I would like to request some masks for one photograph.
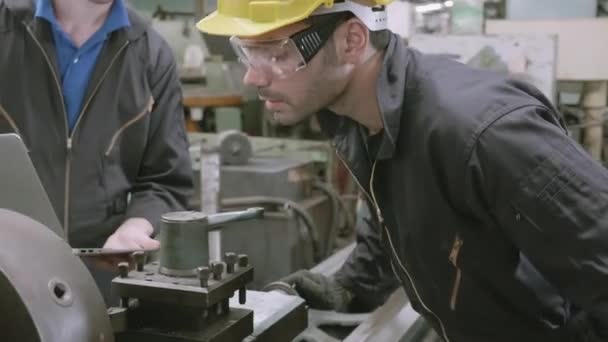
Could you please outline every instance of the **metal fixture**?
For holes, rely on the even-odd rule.
[[[252,208],[246,210],[208,215],[198,212],[176,212],[163,215],[160,236],[162,242],[160,253],[160,273],[170,276],[197,276],[199,267],[209,264],[209,231],[220,229],[223,225],[233,222],[261,218],[264,212],[263,208]]]

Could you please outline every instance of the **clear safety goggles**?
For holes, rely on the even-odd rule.
[[[232,35],[230,42],[240,61],[248,67],[264,73],[271,78],[283,79],[287,78],[296,72],[304,68],[321,49],[329,39],[342,20],[335,20],[335,17],[325,16],[321,16],[327,18],[316,18],[311,26],[296,33],[287,38],[275,40],[262,41],[258,40],[242,39]]]

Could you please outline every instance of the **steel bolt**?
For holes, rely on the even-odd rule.
[[[238,257],[238,263],[239,267],[243,268],[248,266],[249,264],[249,260],[247,255],[245,254],[240,254]]]
[[[242,288],[240,289],[239,290],[239,304],[243,305],[244,304],[246,303],[246,288]]]
[[[224,264],[221,262],[214,262],[212,265],[212,271],[214,280],[218,280],[218,281],[222,279],[222,274],[224,270]]]
[[[237,264],[237,256],[235,253],[229,252],[227,253],[225,253],[225,255],[226,269],[228,274],[234,273],[235,267],[236,262]]]
[[[204,266],[198,268],[198,275],[200,282],[200,286],[203,287],[207,287],[208,285],[208,281],[210,273],[209,267]]]
[[[129,267],[129,263],[127,262],[121,262],[118,264],[119,276],[122,278],[126,278],[128,277]]]
[[[138,252],[133,253],[134,258],[136,262],[137,268],[136,268],[138,272],[143,272],[144,268],[145,256],[143,252],[140,251]]]

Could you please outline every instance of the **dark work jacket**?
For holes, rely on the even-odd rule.
[[[73,132],[69,135],[52,33],[49,23],[33,16],[34,10],[32,0],[0,0],[0,133],[14,132],[22,136],[32,160],[57,214],[69,236],[69,243],[79,247],[100,247],[124,220],[131,217],[145,217],[157,229],[162,214],[168,211],[181,210],[192,192],[192,173],[184,124],[181,89],[172,51],[163,39],[146,23],[133,12],[128,12],[131,26],[114,32],[110,35],[99,57],[83,102],[83,108]]]
[[[608,341],[608,172],[568,136],[560,114],[535,87],[491,72],[476,70],[444,57],[425,55],[409,47],[394,35],[384,55],[384,65],[377,81],[378,100],[384,125],[382,141],[376,159],[369,159],[359,125],[346,117],[322,110],[317,116],[323,129],[364,192],[375,214],[375,222],[359,232],[357,247],[336,276],[339,282],[369,303],[379,304],[394,287],[393,272],[404,288],[414,308],[426,318],[447,342],[570,341]]]

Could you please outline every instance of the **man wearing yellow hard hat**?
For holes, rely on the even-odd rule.
[[[415,51],[386,29],[386,4],[391,1],[283,0],[218,0],[218,10],[200,21],[197,28],[207,33],[227,36],[244,64],[248,67],[244,82],[258,88],[259,94],[278,122],[290,126],[316,114],[323,130],[365,194],[374,219],[360,228],[357,247],[338,273],[329,278],[302,270],[285,278],[314,308],[348,310],[355,305],[379,306],[394,287],[396,277],[405,290],[414,308],[422,314],[445,341],[481,342],[544,341],[608,341],[608,172],[567,135],[561,115],[536,88],[498,74],[472,69],[457,62]]]

